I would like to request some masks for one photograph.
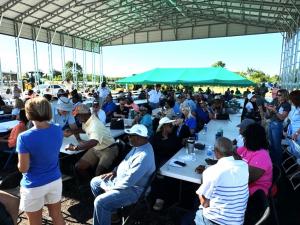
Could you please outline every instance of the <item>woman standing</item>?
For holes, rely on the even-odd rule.
[[[20,134],[17,140],[17,149],[19,161],[18,165],[19,171],[23,173],[23,177],[21,181],[20,198],[20,210],[25,211],[29,221],[30,225],[42,225],[42,209],[45,204],[47,206],[54,225],[64,225],[65,223],[61,213],[61,206],[62,184],[61,175],[59,167],[59,153],[63,138],[63,131],[59,126],[49,123],[52,116],[50,103],[44,97],[37,97],[26,101],[25,108],[27,118],[33,122],[34,126],[30,129]]]
[[[288,102],[289,95],[288,91],[284,89],[280,89],[277,93],[277,97],[278,101],[276,105],[267,105],[266,108],[270,116],[270,121],[269,125],[268,130],[270,145],[270,152],[272,160],[276,165],[280,165],[282,161],[282,153],[281,142],[283,130],[283,122],[288,115],[291,109],[291,105]]]

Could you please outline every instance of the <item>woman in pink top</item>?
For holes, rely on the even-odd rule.
[[[256,190],[260,189],[264,191],[266,195],[268,195],[268,191],[272,184],[272,162],[269,154],[268,147],[268,143],[265,130],[261,125],[255,123],[248,126],[243,134],[244,140],[244,146],[237,149],[237,153],[242,159],[248,163],[249,167],[249,190],[251,196]]]

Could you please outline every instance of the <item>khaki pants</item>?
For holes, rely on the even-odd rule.
[[[100,172],[101,168],[109,169],[109,168],[112,164],[114,160],[118,155],[118,149],[117,145],[112,145],[114,146],[110,147],[100,150],[97,150],[93,148],[89,149],[82,157],[81,159],[87,162],[93,167],[97,166],[96,167],[96,171],[95,174],[96,176],[99,175],[99,170]]]

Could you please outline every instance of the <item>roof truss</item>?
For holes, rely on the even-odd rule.
[[[66,40],[71,39],[67,45],[78,48],[71,43],[81,42],[80,47],[84,46],[83,42],[90,42],[89,47],[98,43],[102,45],[108,45],[178,40],[213,37],[218,37],[276,32],[284,32],[291,33],[300,27],[300,2],[295,0],[168,0],[50,0],[10,0],[0,4],[0,14],[3,18],[3,23],[0,27],[0,33],[11,35],[16,35],[16,30],[23,21],[24,25],[21,37],[33,39],[32,31],[41,27],[44,37],[39,40],[47,42],[53,40],[53,36],[57,35],[55,44],[66,45]]]

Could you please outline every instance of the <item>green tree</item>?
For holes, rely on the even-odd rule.
[[[214,63],[213,62],[212,67],[222,67],[223,68],[227,65],[222,61],[218,61]]]
[[[64,67],[64,68],[66,72],[66,79],[69,79],[73,81],[73,62],[71,61],[67,61]],[[83,79],[83,75],[82,68],[80,64],[76,63],[75,66],[75,68],[77,72],[77,79],[78,81],[82,81]]]

